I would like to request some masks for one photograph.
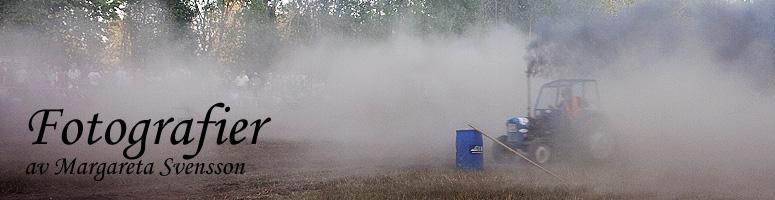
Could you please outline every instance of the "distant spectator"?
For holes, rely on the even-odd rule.
[[[252,87],[256,88],[260,87],[261,83],[261,80],[259,76],[258,72],[254,72],[252,77],[250,78],[250,82]]]
[[[140,82],[142,82],[146,80],[146,78],[145,74],[142,70],[138,68],[134,68],[132,71],[132,77],[135,83]]]
[[[120,84],[128,84],[130,79],[130,75],[125,71],[123,67],[119,67],[116,71],[114,76],[115,76],[116,81]]]
[[[96,70],[93,70],[88,74],[89,82],[91,86],[95,86],[99,85],[101,79],[101,75],[99,71],[95,69]]]
[[[126,79],[127,77],[127,72],[121,67],[116,71],[115,76],[118,79]]]
[[[67,72],[65,72],[63,68],[58,66],[55,71],[56,71],[57,78],[58,80],[56,85],[58,88],[62,88],[66,87],[68,83]]]
[[[49,67],[46,73],[46,78],[49,84],[49,86],[54,87],[56,86],[56,84],[58,81],[57,71],[52,67]]]
[[[75,64],[71,64],[69,69],[68,70],[67,75],[69,83],[68,84],[70,88],[75,87],[77,87],[78,84],[77,83],[81,74],[81,71],[77,68],[76,68]]]
[[[236,86],[239,88],[245,88],[245,87],[250,80],[246,74],[245,75],[245,71],[244,70],[241,74],[236,77],[235,81],[234,81]]]
[[[4,65],[4,63],[0,63],[0,86],[5,86],[6,84],[6,78],[7,70],[8,70]]]
[[[15,72],[16,82],[17,85],[22,86],[26,85],[26,82],[28,77],[28,73],[26,69],[22,68],[20,68]]]

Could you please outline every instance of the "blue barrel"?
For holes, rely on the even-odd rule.
[[[457,169],[466,170],[483,170],[483,142],[481,133],[475,130],[456,130],[456,165]]]

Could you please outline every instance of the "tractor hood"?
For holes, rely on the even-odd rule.
[[[515,118],[510,118],[507,122],[507,130],[508,142],[518,144],[522,144],[526,135],[528,132],[527,126],[529,122],[529,119],[525,117],[513,117]]]

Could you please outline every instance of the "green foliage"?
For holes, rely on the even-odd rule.
[[[273,65],[273,61],[282,47],[313,44],[317,38],[332,36],[361,40],[379,40],[391,37],[400,27],[424,38],[437,38],[454,37],[475,34],[482,29],[503,24],[509,24],[528,32],[532,25],[543,19],[558,19],[599,7],[631,3],[636,0],[616,1],[584,0],[580,1],[532,0],[291,0],[287,1],[269,0],[20,0],[16,1],[0,1],[0,28],[19,27],[36,30],[63,47],[69,61],[95,63],[106,59],[101,57],[109,55],[135,66],[147,66],[152,56],[193,55],[205,60],[210,59],[223,66],[233,66],[245,69],[258,69]],[[169,52],[170,47],[174,51],[173,55],[160,55],[159,52]],[[116,52],[105,54],[106,48]]]
[[[482,10],[483,6],[482,1],[474,0],[427,0],[422,3],[424,8],[420,14],[420,29],[423,34],[429,34],[446,33],[450,34],[461,35],[482,20]]]
[[[250,2],[243,11],[242,18],[245,22],[244,29],[244,39],[245,43],[239,51],[246,52],[241,59],[243,68],[249,71],[259,71],[264,69],[268,66],[272,66],[272,58],[276,56],[280,45],[280,38],[276,23],[277,18],[273,8],[270,6],[270,2],[265,0],[258,0],[260,1]]]
[[[127,0],[123,10],[126,14],[123,20],[122,30],[123,34],[122,40],[126,50],[125,54],[127,58],[123,63],[131,66],[142,67],[146,67],[150,65],[166,65],[166,63],[158,63],[162,61],[171,62],[176,62],[186,59],[176,60],[174,58],[193,55],[194,50],[196,45],[193,41],[192,37],[191,22],[196,13],[193,5],[181,0],[161,0],[155,1]]]
[[[117,11],[121,1],[119,0],[21,0],[17,1],[2,1],[0,4],[0,22],[3,26],[10,25],[30,26],[42,29],[49,25],[53,25],[60,20],[55,17],[66,13],[81,12],[83,18],[98,18],[106,20],[111,20],[118,17]]]
[[[36,33],[19,37],[33,40],[29,37],[38,37],[34,40],[48,42],[49,47],[60,48],[62,52],[52,55],[45,61],[62,62],[73,62],[86,63],[98,60],[97,56],[104,46],[103,37],[107,35],[106,30],[109,21],[118,19],[118,12],[121,1],[115,0],[21,0],[17,1],[1,1],[0,6],[0,30],[11,32],[19,30],[32,31]],[[37,52],[46,47],[37,47],[33,45],[21,45],[22,52]]]
[[[183,0],[160,0],[162,5],[164,6],[163,10],[165,11],[167,23],[170,23],[172,30],[176,36],[181,36],[187,33],[193,19],[196,14],[195,11],[196,11],[194,7]]]

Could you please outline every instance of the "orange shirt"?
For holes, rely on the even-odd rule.
[[[566,100],[564,104],[565,109],[566,113],[570,119],[574,119],[575,118],[581,114],[583,110],[579,104],[579,97],[577,96],[572,96],[570,100]]]

